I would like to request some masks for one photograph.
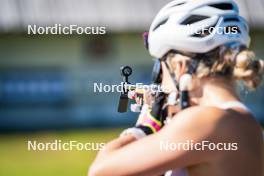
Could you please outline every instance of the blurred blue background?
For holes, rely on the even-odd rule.
[[[142,32],[147,31],[153,17],[168,0],[146,0],[142,1],[116,0],[110,1],[101,0],[0,0],[0,130],[5,131],[78,128],[129,126],[135,121],[137,114],[129,112],[124,114],[117,113],[117,105],[120,93],[93,93],[93,83],[114,84],[120,83],[121,79],[119,67],[123,65],[130,65],[134,72],[131,78],[131,82],[149,83],[152,66],[152,59],[145,50],[141,36]],[[243,16],[248,20],[251,27],[252,49],[256,52],[258,57],[264,57],[264,4],[263,0],[248,1],[244,0],[237,0]],[[27,26],[29,25],[51,26],[58,24],[66,25],[75,24],[82,26],[106,26],[107,35],[27,35]],[[247,105],[252,109],[259,121],[264,122],[264,91],[263,86],[255,92],[249,92],[242,90],[241,94]]]

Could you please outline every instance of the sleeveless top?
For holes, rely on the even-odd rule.
[[[248,107],[247,107],[242,103],[238,101],[229,101],[231,102],[227,102],[223,104],[221,104],[215,107],[217,107],[221,109],[225,110],[233,108],[237,108],[244,109],[246,111],[251,112]],[[184,168],[180,169],[178,169],[167,171],[165,174],[165,176],[188,176],[187,170]]]

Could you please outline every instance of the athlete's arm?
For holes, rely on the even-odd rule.
[[[89,176],[113,176],[111,175],[120,176],[128,175],[143,176],[148,176],[162,174],[168,170],[175,168],[180,168],[208,161],[214,156],[216,151],[186,150],[179,148],[175,150],[166,149],[166,143],[171,145],[172,147],[180,143],[184,143],[192,140],[195,142],[201,142],[204,140],[214,141],[213,133],[215,133],[214,117],[221,115],[221,112],[214,108],[201,108],[198,107],[194,108],[190,108],[178,114],[171,123],[165,127],[159,132],[136,141],[132,136],[116,139],[108,144],[105,151],[100,152],[97,158],[91,167],[90,170]]]

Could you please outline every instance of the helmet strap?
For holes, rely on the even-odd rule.
[[[179,84],[180,94],[180,103],[181,109],[184,109],[189,107],[190,106],[189,97],[189,88],[192,83],[192,75],[195,73],[199,63],[199,59],[192,59],[192,60],[189,66],[187,73],[183,74],[180,78]]]

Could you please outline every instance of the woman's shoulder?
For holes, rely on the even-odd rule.
[[[249,121],[256,122],[254,117],[253,116],[250,112],[233,110],[231,109],[222,109],[217,107],[209,106],[194,106],[181,111],[175,115],[174,119],[197,121],[195,120],[202,122],[214,122],[225,121],[229,122],[229,123],[234,121],[237,122],[242,122]]]
[[[204,106],[194,106],[192,107],[191,107],[179,112],[179,113],[175,115],[174,119],[178,119],[180,121],[186,121],[191,120],[189,121],[209,122],[207,121],[213,122],[211,121],[219,120],[219,118],[225,117],[227,114],[227,112],[223,110],[216,107]]]
[[[222,135],[226,134],[230,136],[230,133],[241,133],[241,130],[250,131],[254,131],[258,133],[260,128],[259,125],[254,118],[250,113],[242,113],[231,110],[226,110],[215,107],[210,107],[194,106],[180,112],[175,116],[173,121],[174,125],[179,126],[185,127],[191,129],[200,130],[205,132],[208,134],[212,133],[215,134]]]

